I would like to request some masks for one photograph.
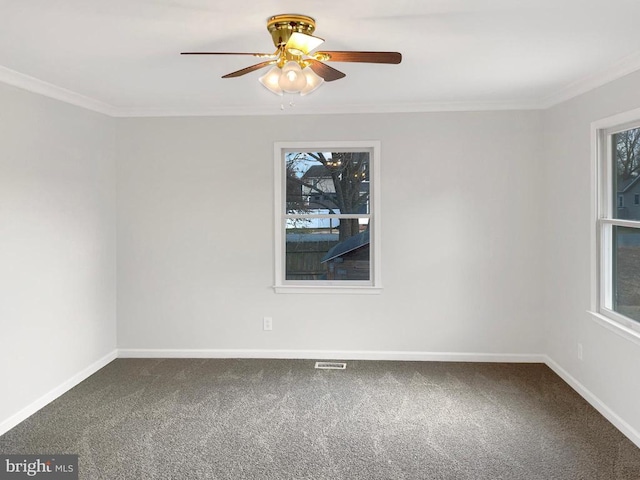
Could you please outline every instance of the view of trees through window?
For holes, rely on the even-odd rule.
[[[640,322],[640,222],[637,227],[628,225],[622,226],[612,225],[612,276],[613,310]],[[640,192],[640,128],[636,128],[617,133],[612,136],[613,156],[613,175],[612,202],[614,219],[640,221],[640,204],[636,201]]]
[[[286,182],[285,222],[286,234],[286,266],[285,279],[290,280],[370,280],[370,152],[289,152],[284,155]]]

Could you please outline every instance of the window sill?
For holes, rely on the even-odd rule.
[[[627,340],[629,340],[638,345],[640,345],[640,332],[637,331],[629,327],[600,313],[592,311],[588,311],[596,323]]]
[[[275,292],[279,294],[283,293],[290,294],[347,294],[351,295],[358,294],[382,294],[382,287],[360,286],[326,286],[282,285],[277,285],[273,287]]]

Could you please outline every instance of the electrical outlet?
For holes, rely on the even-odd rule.
[[[578,343],[577,348],[577,356],[579,360],[583,360],[583,345],[580,343]]]
[[[267,331],[271,331],[273,328],[273,322],[272,317],[263,317],[263,330]]]

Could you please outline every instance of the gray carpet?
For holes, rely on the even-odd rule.
[[[0,438],[0,453],[79,453],[81,479],[237,479],[392,480],[413,479],[491,480],[640,479],[640,451],[545,365],[350,361],[346,371],[314,371],[314,361],[296,360],[120,359],[113,362]]]

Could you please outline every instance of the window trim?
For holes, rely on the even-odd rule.
[[[640,108],[595,121],[591,125],[591,137],[592,163],[591,182],[592,186],[591,213],[592,222],[591,235],[591,303],[589,313],[597,323],[634,342],[640,343],[640,323],[617,312],[607,306],[611,297],[612,277],[610,268],[612,249],[610,232],[613,226],[628,226],[636,228],[640,227],[640,221],[614,219],[614,209],[617,209],[617,196],[615,203],[612,188],[613,184],[612,173],[613,161],[611,139],[612,134],[640,127]]]
[[[282,141],[274,142],[274,223],[275,227],[274,258],[274,289],[275,293],[332,294],[380,294],[382,290],[381,249],[380,174],[381,169],[380,154],[381,148],[380,141],[330,141],[308,142]],[[371,150],[370,163],[370,223],[371,227],[370,240],[371,247],[370,252],[371,280],[368,284],[354,283],[350,281],[323,281],[322,283],[313,281],[298,282],[285,280],[284,272],[286,260],[284,230],[286,213],[283,208],[283,203],[286,196],[286,183],[284,179],[284,165],[283,156],[285,152],[294,150],[307,151],[319,150],[324,151],[338,150],[347,151],[362,151],[362,149]]]

